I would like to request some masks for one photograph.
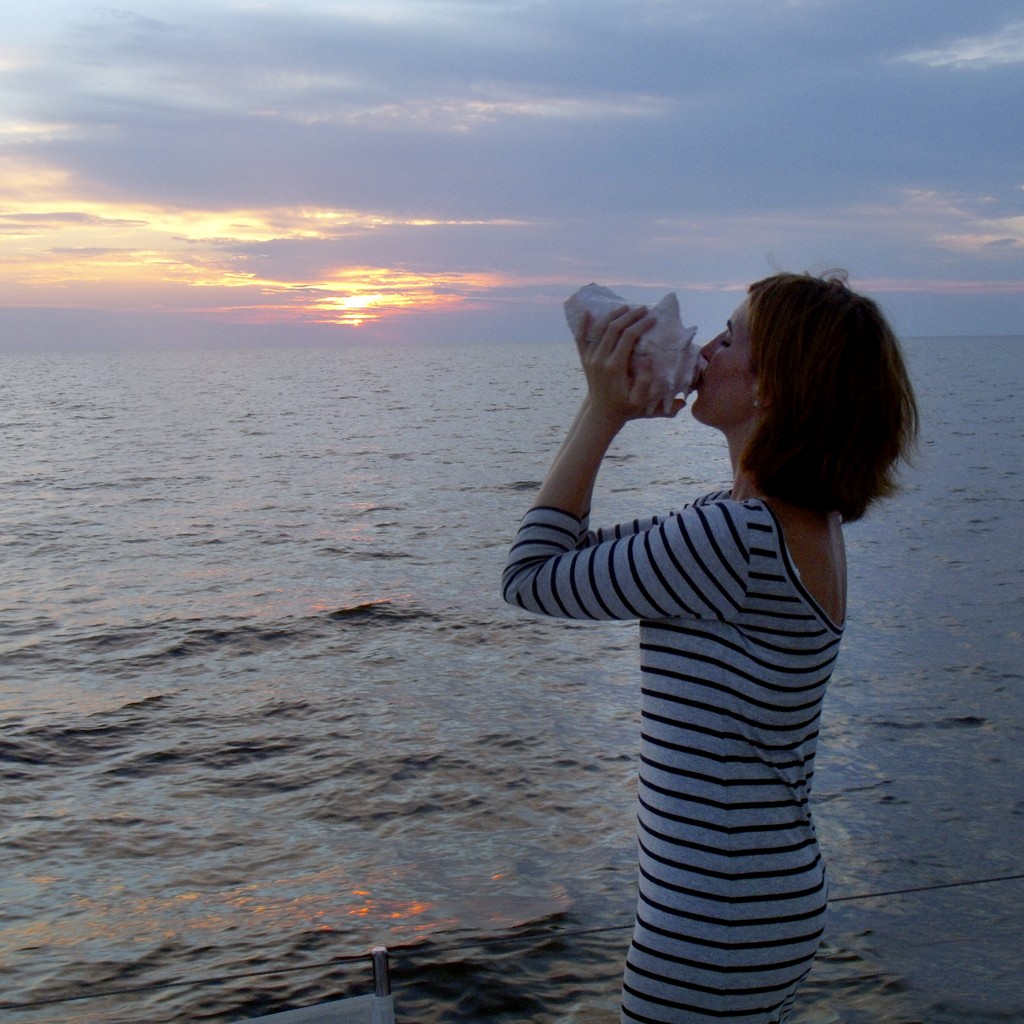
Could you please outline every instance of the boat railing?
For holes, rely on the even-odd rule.
[[[249,1019],[249,1024],[395,1024],[393,1001],[391,990],[388,951],[386,946],[376,946],[371,953],[374,988],[373,993],[330,1001],[312,1006],[288,1010]]]

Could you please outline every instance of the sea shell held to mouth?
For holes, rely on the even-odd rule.
[[[699,349],[693,343],[697,327],[683,327],[676,293],[669,293],[649,312],[656,322],[639,340],[634,351],[634,360],[648,360],[655,378],[655,401],[648,411],[652,413],[659,409],[668,414],[677,395],[687,396],[692,389],[702,361]],[[566,317],[574,337],[585,313],[590,313],[592,323],[621,305],[635,306],[605,287],[592,283],[578,290],[564,304]]]

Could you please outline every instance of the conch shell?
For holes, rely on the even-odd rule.
[[[669,293],[649,311],[656,321],[639,340],[634,351],[634,361],[645,360],[650,364],[655,380],[655,400],[648,410],[651,415],[659,408],[668,414],[677,395],[687,396],[692,389],[701,361],[699,349],[693,343],[697,327],[683,327],[676,293]],[[564,304],[567,323],[575,336],[586,312],[590,314],[592,323],[623,304],[636,307],[605,287],[592,283],[575,292]]]

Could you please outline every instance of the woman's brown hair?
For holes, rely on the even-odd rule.
[[[749,286],[749,319],[753,370],[758,379],[762,418],[743,454],[741,463],[765,495],[823,511],[839,511],[846,522],[860,518],[873,501],[894,492],[897,464],[908,457],[917,437],[919,418],[916,402],[898,341],[875,302],[852,291],[841,275],[778,274]]]

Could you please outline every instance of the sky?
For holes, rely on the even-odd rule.
[[[0,44],[0,348],[102,343],[135,345],[376,341],[548,341],[568,336],[561,303],[577,287],[595,280],[640,303],[676,290],[686,321],[708,340],[743,297],[744,286],[779,269],[818,272],[838,266],[884,307],[901,335],[1024,334],[1024,12],[1018,0],[151,0],[110,5],[82,0],[7,4]]]

